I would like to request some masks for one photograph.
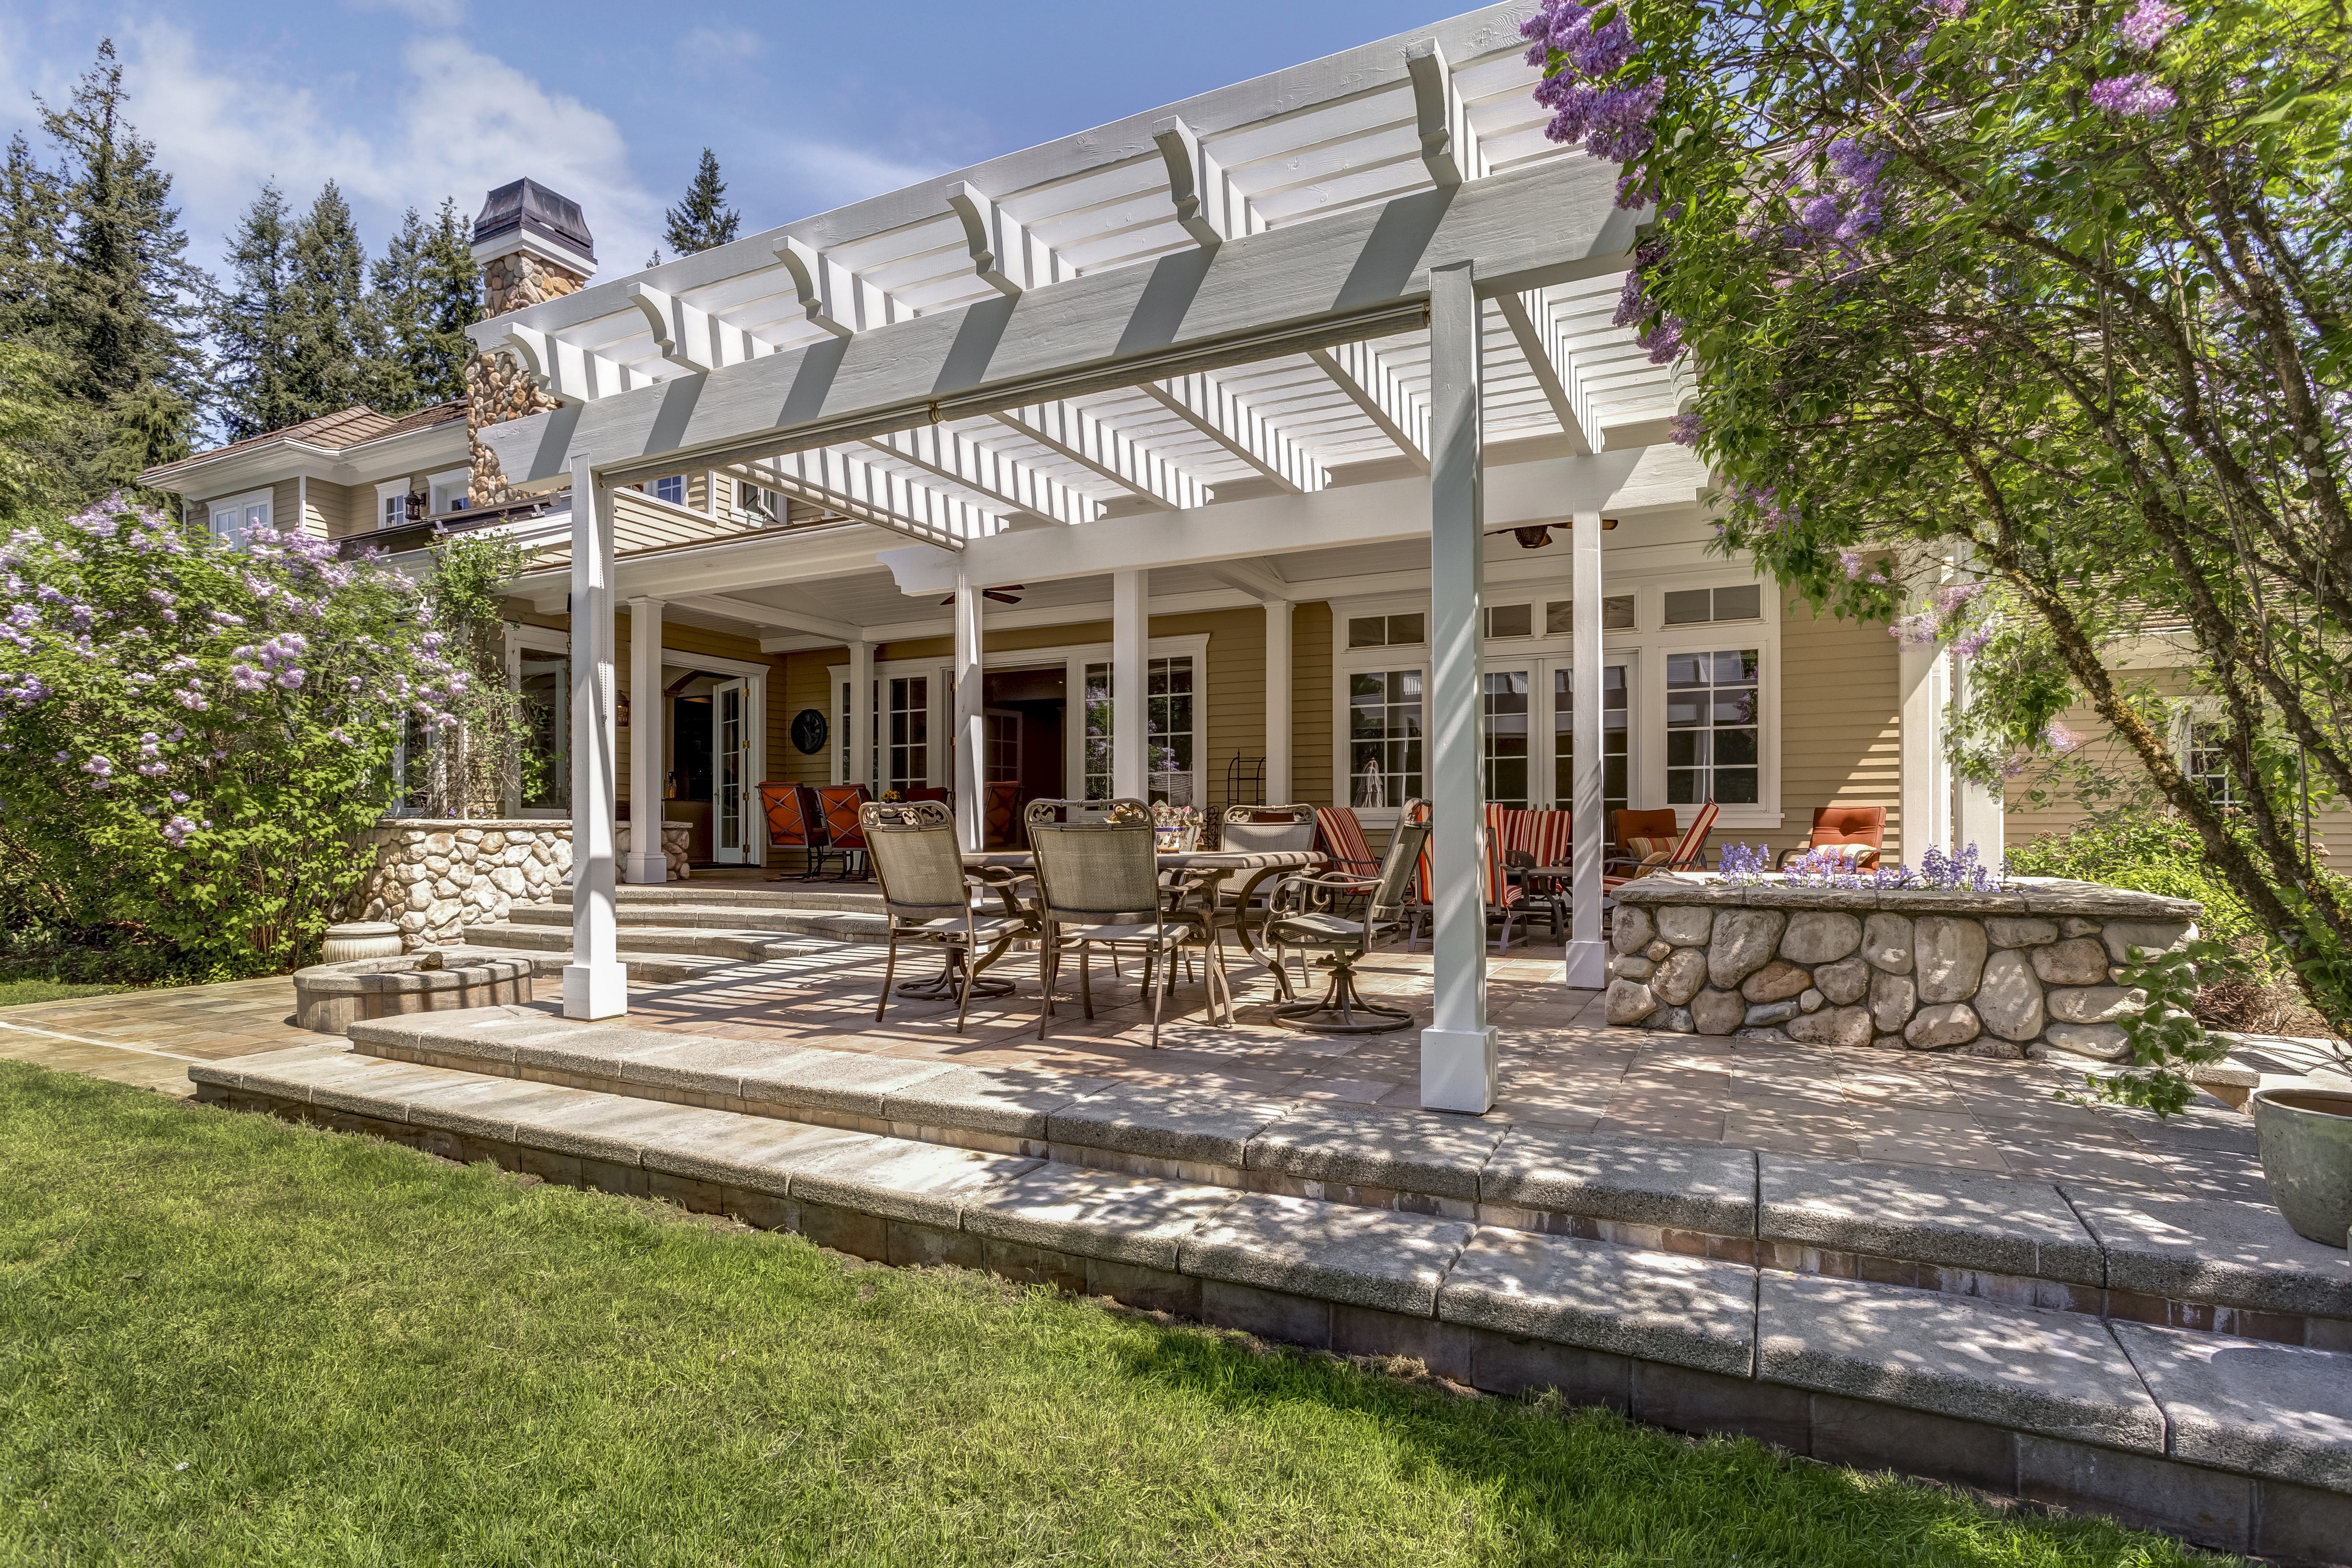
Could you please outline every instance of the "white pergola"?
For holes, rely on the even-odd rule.
[[[658,680],[659,620],[666,603],[850,647],[853,756],[870,743],[870,628],[815,613],[793,587],[887,564],[905,595],[953,595],[956,801],[966,840],[979,843],[982,589],[1108,575],[1111,585],[1114,791],[1143,794],[1146,586],[1153,570],[1194,569],[1267,606],[1270,788],[1286,795],[1291,602],[1283,556],[1407,538],[1429,542],[1433,623],[1427,775],[1436,816],[1435,1019],[1423,1037],[1423,1103],[1482,1112],[1494,1100],[1495,1041],[1485,1017],[1485,921],[1478,884],[1483,545],[1488,527],[1572,520],[1575,857],[1569,983],[1601,983],[1601,517],[1693,505],[1706,476],[1682,450],[1660,445],[1684,388],[1611,321],[1639,216],[1613,206],[1617,170],[1546,142],[1512,7],[1496,6],[967,169],[479,324],[477,342],[513,350],[562,405],[482,432],[518,489],[572,491],[575,928],[566,1013],[609,1017],[626,1006],[614,946],[614,605],[628,592],[639,680]],[[611,490],[693,468],[778,489],[823,520],[615,559]],[[633,792],[658,798],[657,758],[635,748]],[[661,879],[657,841],[631,854],[631,879]],[[1541,455],[1487,470],[1488,443]]]

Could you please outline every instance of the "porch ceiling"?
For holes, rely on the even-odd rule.
[[[1009,530],[1096,527],[1107,520],[1272,495],[1311,495],[1358,472],[1425,473],[1430,378],[1423,268],[1471,255],[1490,284],[1484,331],[1487,439],[1552,438],[1574,453],[1650,437],[1675,405],[1679,384],[1612,323],[1631,216],[1608,210],[1614,171],[1544,140],[1513,5],[1496,5],[982,163],[477,325],[478,343],[513,349],[565,407],[488,432],[512,477],[544,489],[565,482],[574,452],[623,480],[706,464],[950,550]]]

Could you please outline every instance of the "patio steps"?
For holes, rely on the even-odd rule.
[[[2352,1352],[2192,1332],[1493,1223],[1130,1170],[1064,1157],[1072,1150],[1238,1152],[1242,1170],[1410,1163],[1472,1171],[1474,1199],[1497,1159],[1523,1184],[1561,1167],[1558,1151],[1510,1164],[1521,1131],[1481,1122],[1279,1103],[1273,1110],[1152,1090],[694,1037],[567,1024],[522,1008],[368,1024],[362,1050],[311,1047],[190,1067],[201,1100],[385,1137],[457,1160],[488,1159],[553,1181],[672,1201],[892,1263],[967,1265],[1349,1354],[1413,1356],[1442,1375],[1502,1394],[1545,1386],[1678,1430],[1748,1432],[1827,1462],[1897,1469],[2113,1515],[2218,1547],[2305,1561],[2343,1561],[2352,1542]],[[1719,1221],[1747,1205],[1759,1241],[1772,1201],[1760,1173],[1746,1194],[1696,1165],[1675,1178],[1674,1146],[1608,1144],[1594,1191],[1622,1167],[1653,1209],[1685,1188]],[[714,1075],[734,1085],[737,1105],[798,1106],[832,1120],[677,1102],[675,1094],[707,1095]],[[483,1071],[365,1053],[444,1050],[462,1038]],[[2086,1216],[2083,1243],[2106,1258],[2130,1255],[2125,1231]],[[1005,1141],[991,1150],[901,1133],[940,1123]],[[618,1092],[522,1077],[524,1070],[604,1073]],[[2107,1194],[2080,1194],[2075,1206],[2096,1217]]]
[[[809,954],[833,943],[819,944],[806,940],[789,940],[779,931],[677,927],[625,923],[620,942],[636,955],[654,957],[688,955],[734,963],[761,963]],[[488,923],[467,927],[463,936],[467,945],[509,952],[524,952],[568,955],[572,943],[569,922],[560,925],[550,923]]]
[[[805,906],[757,904],[747,901],[717,904],[622,902],[615,907],[616,924],[636,941],[635,932],[644,930],[721,931],[740,936],[751,935],[822,937],[835,941],[880,941],[887,933],[887,921],[878,895],[865,903],[829,903]],[[513,906],[501,930],[570,930],[573,908],[567,902]],[[532,945],[522,941],[508,945]]]

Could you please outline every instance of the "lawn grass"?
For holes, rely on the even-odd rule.
[[[70,984],[44,979],[28,978],[0,981],[0,1008],[65,999],[113,994],[135,988],[120,984]]]
[[[2206,1560],[2100,1521],[1998,1512],[1947,1491],[1790,1459],[1750,1441],[1689,1442],[1596,1413],[1450,1394],[1350,1365],[961,1273],[860,1267],[801,1241],[434,1161],[414,1152],[0,1061],[0,1562],[313,1563],[1418,1563],[2158,1564]]]

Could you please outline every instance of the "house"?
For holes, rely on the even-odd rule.
[[[1413,796],[1437,802],[1439,859],[1470,840],[1479,797],[1574,811],[1579,840],[1570,983],[1601,977],[1599,852],[1612,807],[1720,805],[1715,842],[1797,843],[1818,806],[1885,805],[1893,853],[1972,840],[1996,858],[2003,829],[1999,797],[1954,784],[1941,758],[1948,662],[1872,626],[1819,617],[1712,547],[1707,473],[1669,434],[1689,386],[1613,323],[1635,217],[1614,207],[1614,169],[1546,141],[1512,7],[1496,5],[982,163],[647,269],[600,278],[585,214],[528,179],[491,194],[476,233],[488,300],[468,403],[394,423],[358,409],[156,470],[217,531],[286,516],[355,547],[413,548],[436,528],[494,525],[546,547],[515,589],[509,668],[548,697],[550,744],[573,769],[517,808],[572,816],[583,889],[567,1007],[593,1017],[620,1005],[604,879],[661,880],[657,840],[614,862],[612,826],[650,799],[695,822],[697,858],[756,865],[766,852],[756,787],[763,780],[949,787],[976,847],[982,782],[1016,782],[1024,797],[1146,795],[1206,807],[1254,801],[1352,804],[1376,829]],[[1467,925],[1440,904],[1436,1103],[1483,1106],[1493,1053]]]

